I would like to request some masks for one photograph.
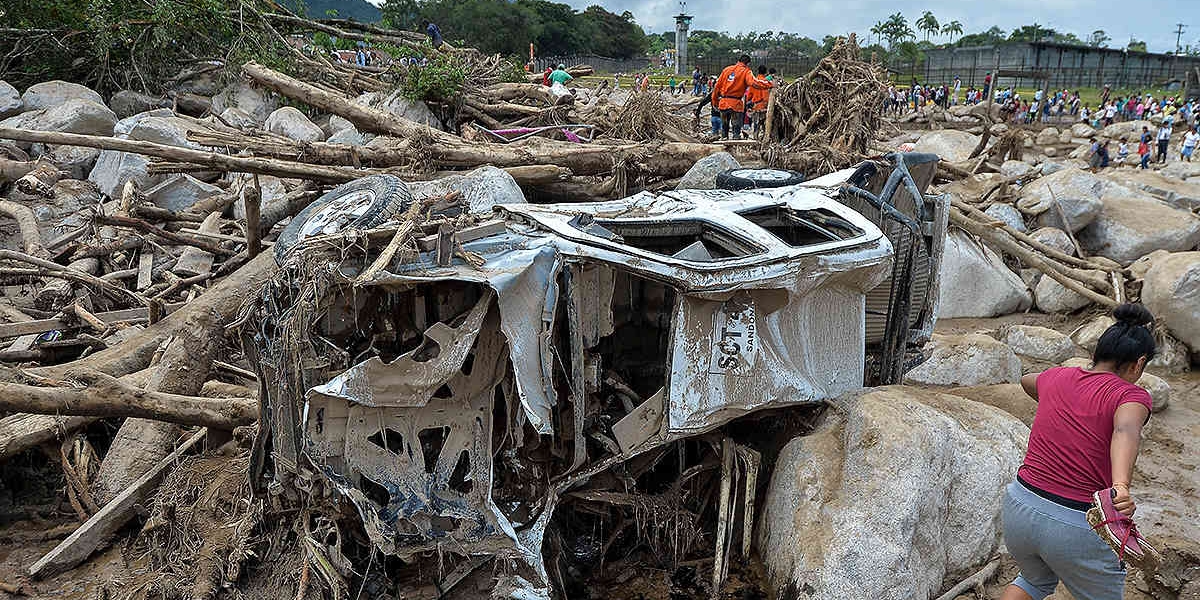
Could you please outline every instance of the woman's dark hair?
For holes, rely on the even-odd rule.
[[[1112,314],[1117,322],[1108,328],[1099,338],[1093,357],[1094,363],[1113,361],[1119,368],[1136,361],[1144,355],[1148,361],[1154,358],[1157,349],[1152,331],[1154,317],[1142,304],[1126,303],[1115,308]]]

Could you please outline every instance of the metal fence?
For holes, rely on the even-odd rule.
[[[597,72],[606,73],[627,73],[645,71],[652,68],[652,62],[649,58],[617,59],[593,55],[571,55],[565,56],[537,57],[534,61],[535,71],[543,71],[546,67],[553,68],[561,63],[568,66],[581,65],[591,65]]]

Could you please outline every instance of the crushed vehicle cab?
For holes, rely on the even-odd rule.
[[[411,564],[448,554],[477,567],[479,557],[498,560],[496,597],[551,597],[558,582],[543,560],[548,529],[579,527],[581,517],[555,516],[562,503],[617,503],[673,460],[668,491],[687,514],[727,510],[736,492],[711,505],[685,490],[702,470],[728,485],[727,471],[757,472],[755,452],[726,446],[705,435],[744,415],[768,408],[823,402],[865,385],[897,382],[931,332],[936,312],[936,278],[949,208],[942,199],[921,196],[934,177],[936,155],[899,154],[795,185],[745,190],[680,190],[600,202],[498,205],[485,222],[422,238],[379,270],[368,267],[381,244],[371,240],[361,257],[343,248],[328,252],[330,237],[344,245],[354,238],[339,234],[296,240],[277,276],[250,307],[244,345],[263,382],[261,428],[256,442],[252,476],[262,492],[290,498],[306,495],[353,508],[373,549]],[[732,512],[728,523],[716,527],[718,556],[734,536]],[[452,578],[453,564],[431,576],[441,585]],[[603,544],[581,544],[587,557],[608,550]],[[753,512],[748,506],[742,514],[748,543]],[[679,441],[691,441],[690,451],[666,452]],[[753,504],[753,484],[740,502]]]

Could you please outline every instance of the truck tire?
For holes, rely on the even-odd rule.
[[[306,238],[351,229],[375,227],[406,211],[414,200],[406,184],[400,178],[390,175],[372,175],[343,184],[324,194],[295,216],[280,234],[274,245],[276,262],[282,265],[295,247],[302,244]]]
[[[737,168],[718,173],[716,180],[716,188],[730,190],[741,190],[761,188],[774,188],[795,185],[801,183],[805,180],[805,174],[790,170],[767,168],[758,169],[750,168]]]

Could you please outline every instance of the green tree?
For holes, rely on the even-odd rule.
[[[960,38],[955,45],[959,47],[969,47],[994,45],[1002,42],[1006,40],[1006,34],[999,26],[994,26],[987,30],[979,33],[966,35]]]
[[[941,33],[950,37],[950,43],[954,44],[954,35],[962,35],[964,30],[962,25],[958,20],[954,20],[941,26]]]
[[[1094,47],[1107,47],[1107,44],[1111,39],[1104,30],[1094,30],[1088,39],[1088,45]]]
[[[1130,41],[1126,48],[1130,52],[1147,53],[1147,46],[1145,41],[1137,40],[1131,37]]]
[[[925,34],[925,41],[928,41],[930,33],[937,34],[940,30],[940,25],[938,21],[931,11],[925,11],[920,19],[916,20],[916,27]]]
[[[870,30],[870,33],[875,36],[875,43],[882,41],[885,30],[885,25],[883,21],[876,21]]]
[[[889,16],[884,27],[884,36],[888,41],[889,47],[893,47],[899,42],[914,38],[915,34],[902,13],[898,12]]]

